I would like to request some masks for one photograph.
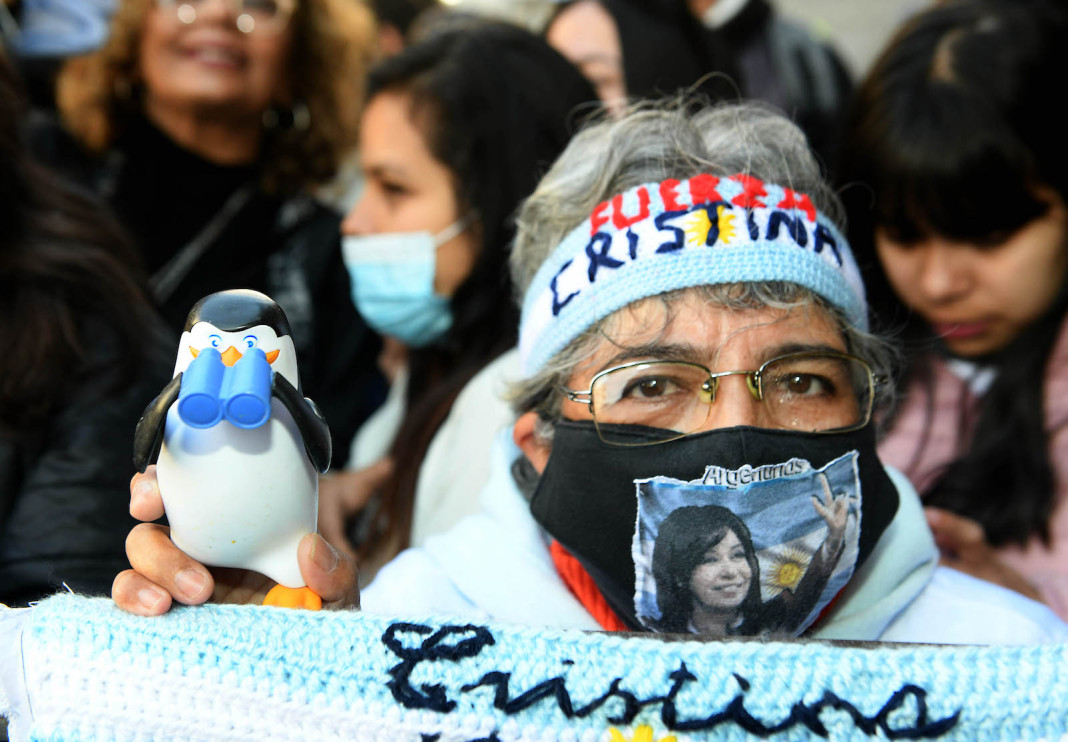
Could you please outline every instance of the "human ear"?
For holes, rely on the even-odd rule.
[[[544,472],[551,450],[551,445],[540,440],[536,434],[538,416],[536,412],[530,411],[520,416],[513,427],[513,440],[530,462],[539,475]]]

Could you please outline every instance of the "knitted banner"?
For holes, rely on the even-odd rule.
[[[432,619],[399,621],[361,613],[308,612],[258,607],[207,606],[176,609],[163,618],[145,619],[122,613],[109,601],[63,595],[37,605],[22,629],[23,674],[33,719],[14,718],[13,739],[54,740],[410,740],[414,742],[536,740],[629,741],[770,738],[1055,739],[1068,733],[1068,645],[978,648],[911,645],[845,646],[811,642],[778,643],[665,641],[657,638],[464,624]],[[10,681],[11,668],[0,668],[0,679]]]

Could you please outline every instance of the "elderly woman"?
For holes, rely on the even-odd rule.
[[[937,553],[914,492],[901,478],[891,479],[875,457],[871,413],[885,368],[883,344],[866,332],[866,306],[855,263],[840,231],[839,208],[799,130],[780,116],[748,107],[724,107],[691,114],[682,109],[640,111],[590,127],[575,138],[521,209],[512,276],[524,294],[520,338],[524,377],[514,392],[519,419],[495,452],[497,466],[482,496],[484,511],[390,563],[363,595],[364,610],[410,614],[415,611],[538,625],[630,630],[655,629],[651,552],[657,529],[678,506],[719,504],[740,515],[759,555],[781,565],[782,589],[803,572],[827,532],[825,518],[812,507],[822,475],[830,484],[821,506],[846,524],[832,574],[811,610],[781,620],[808,635],[833,638],[984,642],[1064,639],[1068,631],[1046,608],[1007,591],[937,567]],[[211,595],[207,570],[174,551],[158,528],[146,524],[130,538],[135,571],[121,574],[112,593],[121,606],[142,614],[160,614],[174,599],[201,603]],[[181,570],[199,575],[202,593],[180,593],[173,577]],[[341,559],[327,581],[339,589],[351,568]],[[981,626],[972,620],[978,604],[986,611]]]
[[[69,61],[57,83],[57,103],[67,132],[40,127],[35,146],[51,163],[78,177],[103,195],[136,242],[156,306],[177,335],[190,308],[203,296],[225,288],[246,287],[266,292],[284,308],[292,326],[306,391],[328,411],[340,464],[347,456],[349,439],[366,415],[360,377],[378,378],[372,365],[377,343],[353,309],[340,252],[339,216],[310,197],[310,189],[334,175],[342,158],[355,147],[363,81],[372,50],[373,22],[367,9],[350,0],[122,0],[117,6],[108,43],[97,52]]]

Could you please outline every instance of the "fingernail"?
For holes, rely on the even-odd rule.
[[[190,599],[196,599],[202,592],[206,584],[206,577],[201,573],[193,569],[183,569],[175,576],[175,583],[180,592],[186,597]]]
[[[150,611],[155,611],[161,602],[166,599],[166,595],[163,591],[151,588],[146,588],[139,591],[137,595],[139,603],[146,609]]]
[[[312,548],[312,560],[316,566],[326,573],[333,572],[338,563],[338,555],[320,536],[316,536]]]
[[[151,483],[145,480],[138,482],[133,491],[133,500],[141,500],[151,496],[153,492],[153,487]]]

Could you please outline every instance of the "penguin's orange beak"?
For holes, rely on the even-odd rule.
[[[234,346],[230,346],[221,355],[221,359],[224,365],[231,367],[243,356]]]

